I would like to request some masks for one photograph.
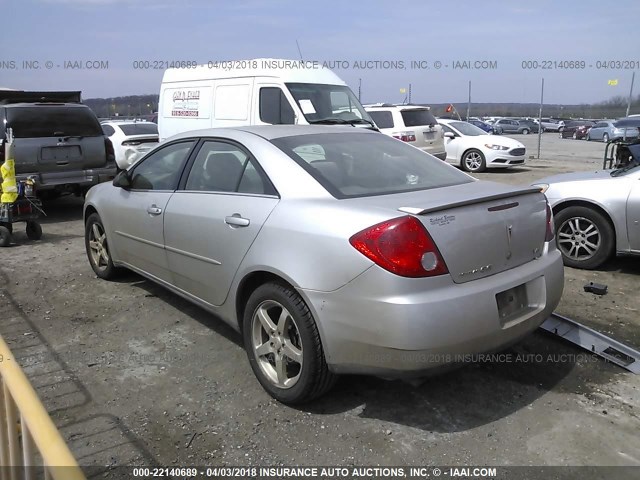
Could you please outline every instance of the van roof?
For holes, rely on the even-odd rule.
[[[164,73],[162,83],[183,82],[218,79],[252,77],[267,77],[278,78],[287,83],[313,83],[335,85],[347,85],[344,81],[328,68],[324,67],[322,62],[316,61],[311,61],[263,58],[256,59],[210,62],[208,64],[198,65],[194,68],[169,68]]]
[[[363,128],[355,128],[350,126],[304,125],[253,125],[251,126],[225,127],[194,130],[180,133],[168,138],[167,141],[183,138],[200,137],[210,137],[223,136],[231,131],[251,133],[259,136],[267,140],[284,137],[301,135],[322,134],[348,134],[353,133],[380,134],[379,132]]]

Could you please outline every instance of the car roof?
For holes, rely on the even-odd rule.
[[[255,125],[253,126],[246,126],[215,128],[204,129],[189,131],[178,134],[170,138],[171,140],[192,137],[216,137],[220,136],[224,137],[227,133],[234,132],[244,132],[256,135],[268,140],[285,137],[304,135],[338,133],[347,134],[351,133],[380,134],[379,132],[365,128],[346,126],[322,125]]]
[[[416,105],[404,105],[382,104],[377,104],[373,105],[363,105],[366,111],[373,110],[379,110],[377,109],[386,110],[392,109],[403,110],[415,110],[420,109],[425,110],[429,110],[432,108],[428,106]]]

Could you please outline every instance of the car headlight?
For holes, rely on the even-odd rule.
[[[540,188],[541,193],[546,193],[550,185],[542,183],[543,184],[534,184],[531,186]]]
[[[484,146],[490,149],[495,150],[507,150],[510,148],[505,146],[494,144],[485,144]]]

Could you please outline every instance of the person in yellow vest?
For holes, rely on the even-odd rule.
[[[16,201],[18,197],[18,192],[15,173],[15,164],[12,152],[12,144],[13,144],[10,132],[8,132],[7,140],[5,143],[5,156],[4,163],[0,164],[1,190],[0,203],[12,203]]]

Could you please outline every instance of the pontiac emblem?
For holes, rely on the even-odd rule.
[[[507,259],[510,259],[512,257],[511,244],[512,236],[512,232],[513,226],[511,225],[507,225],[506,229],[507,233],[507,237],[508,249],[506,256]]]

